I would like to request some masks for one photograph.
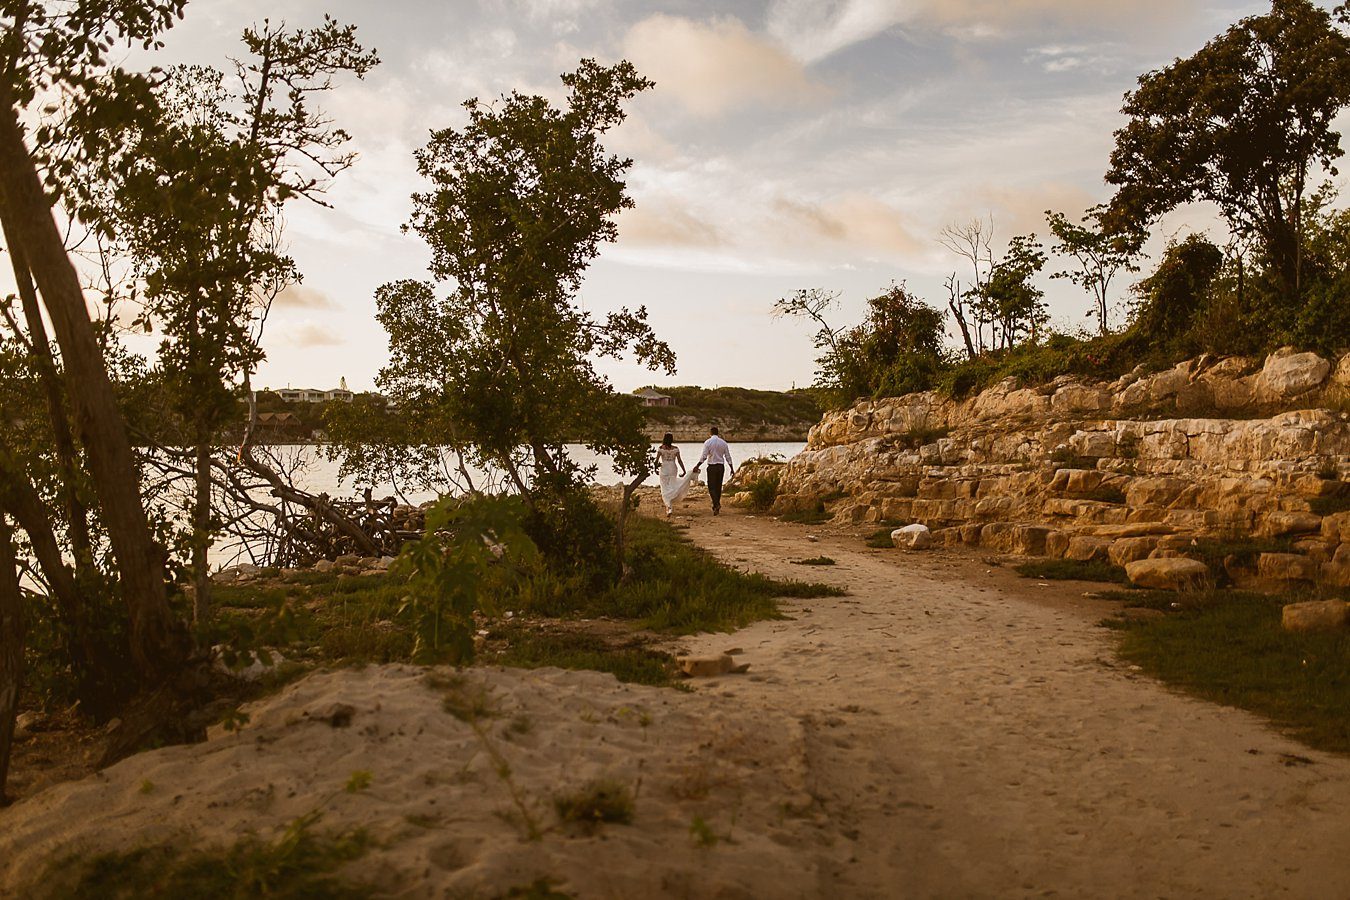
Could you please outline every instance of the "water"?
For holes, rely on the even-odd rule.
[[[354,496],[360,493],[352,483],[339,479],[337,462],[327,460],[313,448],[299,449],[305,461],[301,469],[295,473],[295,485],[311,493],[325,493],[334,497]],[[766,457],[786,460],[805,449],[805,442],[739,442],[729,444],[734,467],[753,458]],[[601,485],[619,484],[623,479],[614,471],[611,460],[580,445],[566,445],[569,456],[581,466],[596,466],[594,483]],[[692,468],[702,453],[702,443],[677,443],[686,466]],[[410,503],[416,504],[436,498],[435,491],[404,491],[403,496]],[[385,483],[374,486],[372,495],[377,498],[395,495],[394,485]],[[484,472],[470,470],[476,484],[489,481]],[[654,472],[649,483],[658,483]]]

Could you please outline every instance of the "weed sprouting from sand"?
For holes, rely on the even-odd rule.
[[[139,784],[138,793],[142,795],[147,795],[152,793],[156,789],[154,784],[150,779],[145,779]]]
[[[719,838],[710,825],[700,816],[695,815],[692,821],[689,831],[696,845],[706,849],[714,846],[718,843]]]
[[[886,527],[875,531],[867,536],[864,540],[865,545],[870,548],[879,549],[894,549],[895,545],[891,536],[892,528]]]
[[[576,791],[557,795],[554,799],[554,806],[560,821],[593,828],[603,824],[631,824],[635,809],[633,793],[626,784],[612,779],[599,779],[587,783]]]
[[[809,566],[832,566],[836,565],[836,561],[832,558],[823,555],[815,557],[795,560],[793,564]]]
[[[352,772],[344,787],[345,792],[354,794],[359,793],[369,788],[373,781],[373,773],[368,770],[357,770]]]
[[[476,690],[471,687],[467,678],[459,673],[432,672],[423,680],[430,688],[444,690],[443,708],[457,719],[469,725],[492,764],[493,771],[505,787],[515,809],[514,815],[503,817],[508,821],[519,825],[527,839],[534,841],[542,837],[543,832],[523,792],[514,780],[509,762],[493,740],[484,722],[498,716],[498,711],[489,704],[486,687],[480,684]]]
[[[319,897],[346,900],[371,897],[374,891],[368,886],[340,879],[333,874],[339,867],[363,855],[369,845],[369,838],[361,828],[323,834],[314,830],[322,815],[317,810],[292,821],[273,841],[250,834],[225,847],[194,847],[190,841],[177,841],[91,856],[78,855],[55,862],[41,880],[41,895],[59,900],[97,897],[103,900],[138,900],[149,897],[253,898],[264,897],[294,900]]]

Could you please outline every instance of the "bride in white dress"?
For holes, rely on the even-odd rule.
[[[672,433],[666,433],[661,444],[656,451],[659,467],[660,487],[667,517],[672,516],[674,503],[685,496],[691,485],[697,481],[697,472],[687,472],[679,450],[674,444]]]

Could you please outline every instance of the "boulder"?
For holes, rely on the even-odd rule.
[[[1331,365],[1329,361],[1312,352],[1294,353],[1283,350],[1269,356],[1262,370],[1256,379],[1258,392],[1266,397],[1276,399],[1287,399],[1307,392],[1321,385],[1330,373]]]
[[[1075,535],[1069,538],[1067,548],[1064,554],[1065,558],[1082,561],[1108,559],[1111,540],[1096,536],[1088,535]]]
[[[1129,562],[1125,567],[1127,576],[1132,584],[1140,587],[1164,590],[1184,591],[1201,589],[1209,582],[1210,574],[1206,565],[1200,561],[1184,558],[1149,558]]]
[[[1295,603],[1284,606],[1282,612],[1282,625],[1285,630],[1299,632],[1335,631],[1350,627],[1350,602],[1339,600],[1325,600]]]
[[[1321,521],[1321,534],[1323,538],[1329,541],[1343,544],[1350,543],[1350,511],[1345,511],[1326,516]]]
[[[322,559],[313,564],[313,570],[320,573],[328,573],[334,570],[336,565],[332,560]]]
[[[1257,571],[1260,578],[1275,581],[1301,581],[1312,582],[1318,578],[1318,566],[1314,561],[1303,555],[1288,553],[1268,553],[1261,553],[1258,559]]]
[[[1322,525],[1322,517],[1309,512],[1284,512],[1276,511],[1268,514],[1262,519],[1258,531],[1259,536],[1272,537],[1317,533]]]
[[[335,565],[342,567],[348,567],[355,568],[360,566],[361,562],[361,558],[353,554],[345,554],[337,557],[334,561]]]
[[[916,523],[893,530],[891,536],[894,545],[898,548],[910,550],[922,550],[927,549],[933,545],[933,536],[929,528],[922,524]]]

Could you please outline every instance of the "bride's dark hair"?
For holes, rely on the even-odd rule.
[[[673,433],[665,433],[664,438],[663,436],[662,446],[668,447],[673,446]]]

